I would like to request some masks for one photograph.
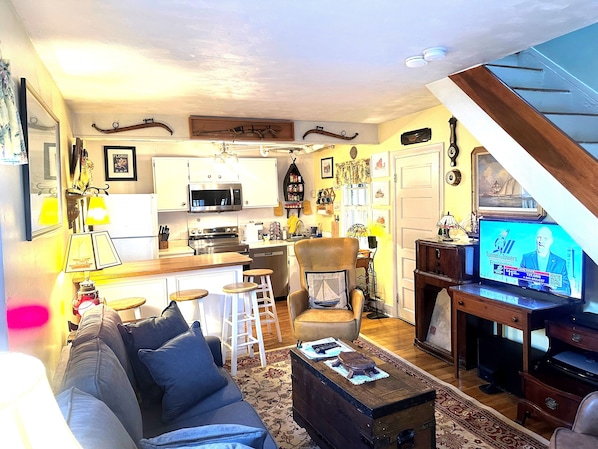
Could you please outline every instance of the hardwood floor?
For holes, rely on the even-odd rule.
[[[361,334],[438,378],[457,387],[466,394],[474,398],[483,404],[496,410],[511,420],[515,420],[517,407],[517,397],[508,393],[501,393],[490,395],[483,393],[478,387],[488,382],[477,377],[477,369],[461,371],[459,379],[455,379],[453,366],[422,351],[414,346],[415,330],[414,326],[395,318],[376,319],[372,320],[367,318],[364,313],[361,329]],[[264,338],[266,350],[289,346],[296,343],[291,331],[286,301],[276,301],[283,342],[278,342],[273,325],[270,333],[264,328]],[[526,427],[536,433],[550,440],[553,428],[546,423],[538,419],[530,417],[526,422]]]

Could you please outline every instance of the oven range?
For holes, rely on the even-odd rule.
[[[238,231],[238,227],[234,226],[227,226],[223,227],[189,229],[189,237],[188,244],[194,251],[194,255],[228,252],[237,252],[243,254],[249,254],[249,244],[241,243]]]

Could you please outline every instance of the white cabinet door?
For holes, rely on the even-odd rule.
[[[188,175],[189,171],[187,158],[153,158],[154,191],[157,195],[157,207],[158,211],[184,211],[188,210],[188,189],[189,179]]]
[[[231,182],[238,182],[239,179],[237,163],[233,163],[231,158],[226,161],[228,162],[220,163],[215,163],[213,158],[191,158],[189,161],[189,173],[191,183],[208,183]]]
[[[242,185],[243,203],[243,208],[278,207],[279,193],[277,162],[276,158],[244,158],[239,160],[239,177]]]

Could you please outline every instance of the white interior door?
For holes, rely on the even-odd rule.
[[[396,180],[395,185],[394,223],[395,235],[394,234],[396,261],[395,265],[396,293],[396,316],[410,323],[415,324],[414,278],[413,273],[415,267],[415,240],[422,238],[430,238],[435,236],[437,229],[436,225],[440,217],[442,207],[443,189],[442,177],[443,167],[443,144],[439,143],[415,149],[393,153],[393,162]]]

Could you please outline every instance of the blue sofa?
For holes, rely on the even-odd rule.
[[[73,433],[84,449],[216,448],[236,448],[277,449],[276,444],[254,409],[244,400],[241,392],[231,376],[222,366],[221,344],[217,337],[203,336],[198,322],[189,327],[173,301],[159,317],[123,324],[118,314],[107,306],[101,305],[85,313],[73,341],[57,401]]]

